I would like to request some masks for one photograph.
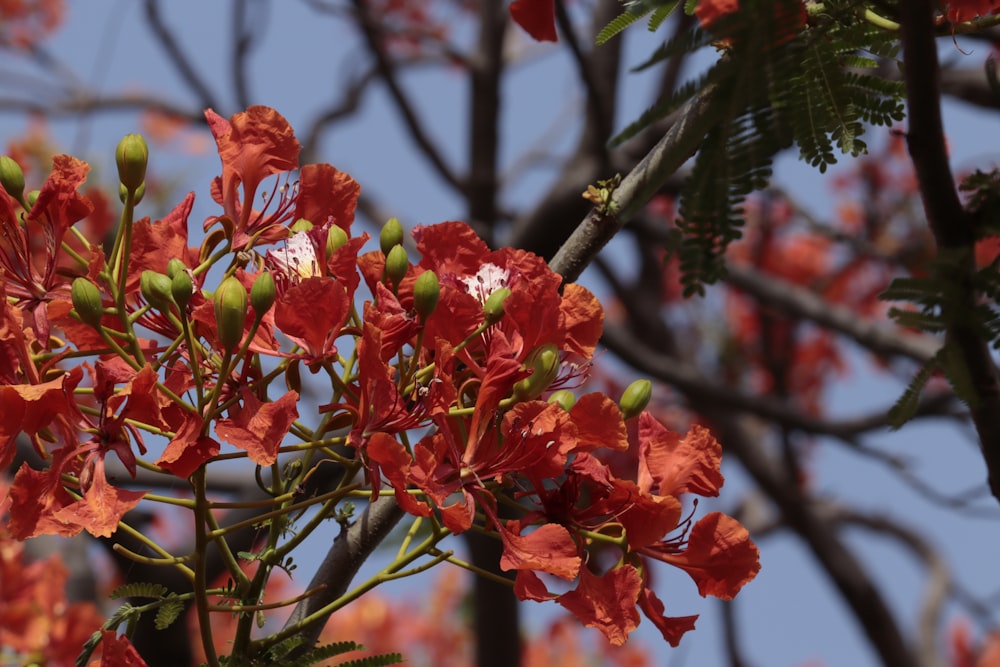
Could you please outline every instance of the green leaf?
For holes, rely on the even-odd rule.
[[[166,596],[170,593],[169,589],[160,584],[152,583],[133,582],[118,587],[109,594],[112,599],[129,598],[162,598]]]

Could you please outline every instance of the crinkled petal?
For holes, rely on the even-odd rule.
[[[642,585],[641,575],[632,565],[625,565],[606,572],[603,576],[596,576],[586,568],[580,569],[580,580],[576,589],[558,597],[556,601],[575,615],[585,626],[595,628],[601,631],[612,645],[619,646],[623,645],[632,631],[638,626],[640,620],[636,605]]]

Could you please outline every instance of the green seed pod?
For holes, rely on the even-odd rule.
[[[328,232],[326,246],[327,255],[330,256],[337,250],[347,244],[349,238],[347,234],[342,228],[337,225],[332,225]]]
[[[568,412],[572,409],[576,402],[576,396],[570,390],[562,389],[552,393],[548,399],[548,403],[556,403],[564,410]]]
[[[402,245],[397,245],[392,247],[386,258],[386,263],[385,267],[387,276],[391,279],[393,285],[398,286],[406,274],[409,268],[408,257],[406,250]]]
[[[292,234],[303,231],[309,232],[314,228],[314,224],[310,221],[304,218],[299,218],[289,227],[290,234]]]
[[[186,312],[187,307],[193,295],[194,287],[192,279],[187,270],[182,270],[175,273],[171,280],[170,291],[174,301],[182,312]]]
[[[143,296],[150,305],[163,312],[169,311],[170,306],[174,303],[172,292],[172,280],[165,275],[155,271],[148,270],[144,270],[140,277],[140,290]]]
[[[547,343],[533,350],[525,362],[525,366],[532,370],[532,375],[514,384],[514,396],[518,401],[533,400],[539,397],[552,383],[558,374],[560,366],[560,356],[558,348],[553,343]]]
[[[512,291],[508,288],[500,288],[495,291],[489,296],[484,304],[484,311],[487,323],[492,324],[500,320],[504,314],[504,302],[510,295]]]
[[[25,185],[24,174],[19,164],[14,160],[7,156],[0,156],[0,184],[9,195],[19,202],[22,198]]]
[[[173,258],[168,262],[167,269],[167,276],[172,279],[179,273],[184,272],[187,268],[183,261],[178,258]]]
[[[652,384],[650,380],[646,379],[639,379],[630,384],[624,391],[620,399],[619,404],[624,419],[629,419],[638,415],[644,410],[650,401],[652,390]]]
[[[294,391],[301,394],[302,386],[300,371],[300,360],[294,359],[289,361],[284,374],[285,382],[286,386],[290,391]]]
[[[427,319],[434,311],[437,305],[440,295],[440,286],[438,278],[434,271],[429,270],[424,272],[415,280],[413,289],[414,307],[422,321]]]
[[[392,248],[402,243],[404,235],[404,231],[400,221],[394,217],[388,220],[383,227],[380,233],[380,247],[384,255],[388,256]]]
[[[71,298],[73,306],[82,321],[95,328],[100,328],[103,311],[103,305],[100,293],[96,285],[84,277],[78,277],[73,282],[71,288]]]
[[[119,143],[116,149],[116,159],[119,175],[119,181],[128,191],[136,192],[144,183],[149,154],[147,142],[140,134],[127,134]]]
[[[274,303],[276,296],[276,289],[274,280],[270,272],[264,270],[255,280],[250,291],[250,302],[255,312],[256,317],[261,318],[265,315]]]
[[[248,308],[248,294],[242,283],[236,278],[231,276],[225,279],[214,294],[214,304],[219,341],[226,350],[231,352],[236,350],[242,340]]]

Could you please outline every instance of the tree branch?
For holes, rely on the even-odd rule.
[[[144,5],[146,18],[154,34],[166,52],[170,61],[183,79],[199,99],[199,103],[202,108],[212,108],[222,113],[218,104],[210,88],[201,78],[175,39],[173,34],[163,21],[159,9],[159,2],[155,0],[145,0]]]
[[[633,215],[641,209],[666,181],[697,149],[706,132],[715,121],[719,112],[713,102],[715,86],[708,86],[702,90],[679,111],[673,124],[663,137],[643,159],[629,173],[614,191],[606,213],[593,208],[558,251],[550,264],[569,282],[576,280],[586,266]]]
[[[247,0],[235,0],[233,5],[232,38],[232,58],[233,80],[237,105],[239,109],[246,109],[250,104],[249,83],[247,69],[247,62],[249,54],[254,44],[248,23]],[[266,25],[266,21],[260,21],[259,24]]]
[[[975,271],[974,246],[976,236],[973,217],[961,206],[949,163],[940,108],[939,69],[933,19],[936,5],[932,0],[908,0],[900,4],[900,19],[904,59],[904,72],[909,118],[908,145],[928,221],[941,253],[945,254],[951,266],[942,279],[952,281],[961,289],[962,295],[957,302],[946,304],[945,320],[950,320],[945,341],[958,352],[975,392],[971,410],[987,469],[989,484],[994,496],[1000,501],[1000,383],[987,341],[983,339],[971,317],[977,297],[972,284]]]
[[[377,501],[367,506],[359,519],[338,534],[306,590],[322,588],[318,593],[298,603],[284,626],[288,628],[300,622],[336,600],[347,592],[351,582],[362,565],[402,518],[405,514],[391,494],[383,494]],[[314,645],[328,618],[328,614],[311,622],[300,634],[305,640],[303,647],[306,651]]]
[[[368,49],[376,61],[379,73],[386,85],[406,126],[417,146],[434,167],[440,177],[458,192],[464,194],[465,186],[448,165],[439,151],[424,129],[410,101],[396,77],[395,66],[381,42],[380,29],[376,21],[369,12],[366,0],[353,0],[358,25],[362,31]]]
[[[887,356],[903,356],[923,363],[932,358],[938,351],[940,343],[931,336],[912,334],[897,330],[890,330],[873,321],[861,318],[853,309],[832,303],[810,290],[744,266],[729,264],[725,282],[753,296],[758,300],[789,315],[808,320],[846,336],[876,355]]]

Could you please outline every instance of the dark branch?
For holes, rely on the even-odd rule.
[[[934,21],[935,3],[931,0],[909,0],[900,4],[900,19],[904,57],[904,74],[909,116],[908,145],[928,221],[941,253],[946,255],[950,266],[941,278],[952,282],[962,290],[960,299],[946,305],[951,315],[945,343],[958,351],[975,393],[970,406],[988,473],[989,485],[995,497],[1000,501],[1000,380],[988,346],[971,317],[977,299],[972,284],[975,271],[974,246],[976,236],[972,216],[962,207],[950,168],[940,108],[939,71]]]
[[[368,49],[376,61],[379,73],[386,85],[398,111],[402,116],[405,124],[418,148],[431,163],[440,177],[459,193],[464,193],[465,186],[448,165],[434,142],[427,134],[410,100],[404,91],[396,75],[396,67],[386,50],[382,41],[382,32],[376,20],[369,11],[366,0],[353,0],[358,25],[361,29]]]
[[[155,0],[145,0],[144,5],[146,18],[154,34],[166,52],[170,61],[183,79],[199,99],[199,103],[202,108],[211,108],[222,113],[215,97],[210,88],[202,79],[176,40],[173,34],[163,21],[159,9],[159,2]]]

